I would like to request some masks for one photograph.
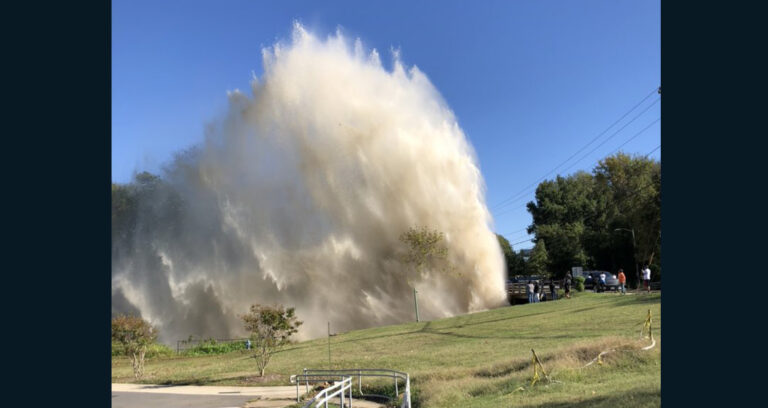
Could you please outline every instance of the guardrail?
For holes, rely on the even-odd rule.
[[[401,408],[411,408],[410,391],[410,383],[409,374],[395,370],[383,369],[345,369],[335,370],[309,369],[305,368],[302,375],[297,375],[291,376],[291,382],[295,382],[297,386],[297,402],[299,402],[299,393],[298,388],[301,383],[305,383],[306,392],[309,392],[309,383],[325,382],[337,378],[357,378],[359,394],[364,397],[375,397],[386,398],[390,400],[396,400],[399,395],[399,381],[402,380],[405,386]],[[362,391],[362,377],[385,377],[394,379],[395,394],[394,397],[386,395],[372,394],[364,394]]]

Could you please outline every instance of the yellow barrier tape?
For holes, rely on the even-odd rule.
[[[641,337],[645,337],[647,332],[647,337],[651,340],[653,340],[652,329],[652,316],[650,308],[648,311],[647,317],[645,321],[641,330]]]
[[[539,375],[539,370],[541,373],[548,382],[550,379],[543,367],[534,350],[535,349],[531,349],[532,353],[532,359],[533,371],[534,369],[531,385],[532,386],[542,378]]]

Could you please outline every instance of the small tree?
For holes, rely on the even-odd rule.
[[[157,331],[151,324],[139,317],[122,315],[112,319],[111,331],[112,333],[112,340],[122,345],[126,353],[131,359],[133,369],[135,378],[138,379],[143,376],[144,364],[144,360],[148,346],[155,342],[157,335]]]
[[[297,320],[294,308],[285,309],[282,305],[270,306],[255,304],[250,307],[250,313],[241,316],[247,331],[251,333],[250,337],[253,343],[252,349],[260,372],[260,377],[264,376],[265,369],[274,353],[289,342],[289,337],[297,332],[299,327],[303,322]]]
[[[401,261],[414,267],[417,275],[421,275],[425,266],[432,261],[439,260],[445,261],[447,258],[448,250],[444,242],[444,233],[423,226],[418,228],[411,227],[399,237],[400,241],[404,243],[408,246],[407,252],[401,256]],[[420,321],[418,308],[417,293],[416,287],[412,285],[409,279],[409,283],[413,286],[414,301],[416,321]],[[453,268],[449,264],[448,268]]]
[[[448,250],[444,242],[444,234],[436,230],[431,230],[426,227],[421,227],[417,228],[411,227],[406,232],[401,235],[399,239],[408,246],[408,251],[402,256],[401,260],[406,263],[411,265],[415,268],[416,272],[420,274],[428,263],[433,260],[445,260],[447,257]]]

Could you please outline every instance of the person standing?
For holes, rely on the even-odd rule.
[[[619,289],[621,294],[626,294],[626,277],[623,271],[623,269],[619,269],[618,274]]]
[[[555,285],[554,280],[551,280],[549,284],[549,285],[551,300],[557,300],[557,291]]]
[[[529,281],[527,285],[526,286],[526,290],[528,297],[528,302],[530,303],[534,303],[534,297],[533,299],[534,289],[534,285],[532,281]]]
[[[569,299],[570,299],[571,295],[570,295],[572,279],[571,274],[570,272],[567,272],[564,281],[565,297]]]
[[[540,299],[539,297],[540,293],[540,287],[538,281],[536,281],[534,287],[534,303],[538,303]]]
[[[651,291],[650,286],[651,272],[647,263],[642,271],[644,286],[649,294]]]
[[[606,274],[603,272],[602,271],[599,275],[599,292],[603,292],[605,291],[606,283]]]

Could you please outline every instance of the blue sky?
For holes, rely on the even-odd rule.
[[[494,229],[508,238],[516,250],[533,246],[523,230],[532,220],[523,205],[534,198],[534,188],[525,189],[577,152],[660,85],[660,1],[632,0],[420,1],[156,1],[116,0],[112,2],[112,181],[127,182],[135,171],[156,171],[177,151],[202,141],[204,124],[225,111],[227,90],[247,88],[251,73],[262,74],[261,48],[290,37],[293,20],[298,20],[310,30],[324,36],[340,26],[347,36],[360,37],[367,47],[379,49],[386,66],[389,48],[399,48],[404,64],[418,66],[442,94],[477,153],[487,189],[486,200],[494,216]],[[653,93],[642,105],[547,178],[593,168],[597,161],[620,146],[627,153],[649,154],[660,142],[660,102],[650,106],[659,96]],[[631,124],[614,133],[647,107],[651,107]],[[499,204],[521,192],[521,198],[505,205]],[[660,160],[661,148],[649,155]],[[607,138],[612,137],[592,153],[588,153]]]

